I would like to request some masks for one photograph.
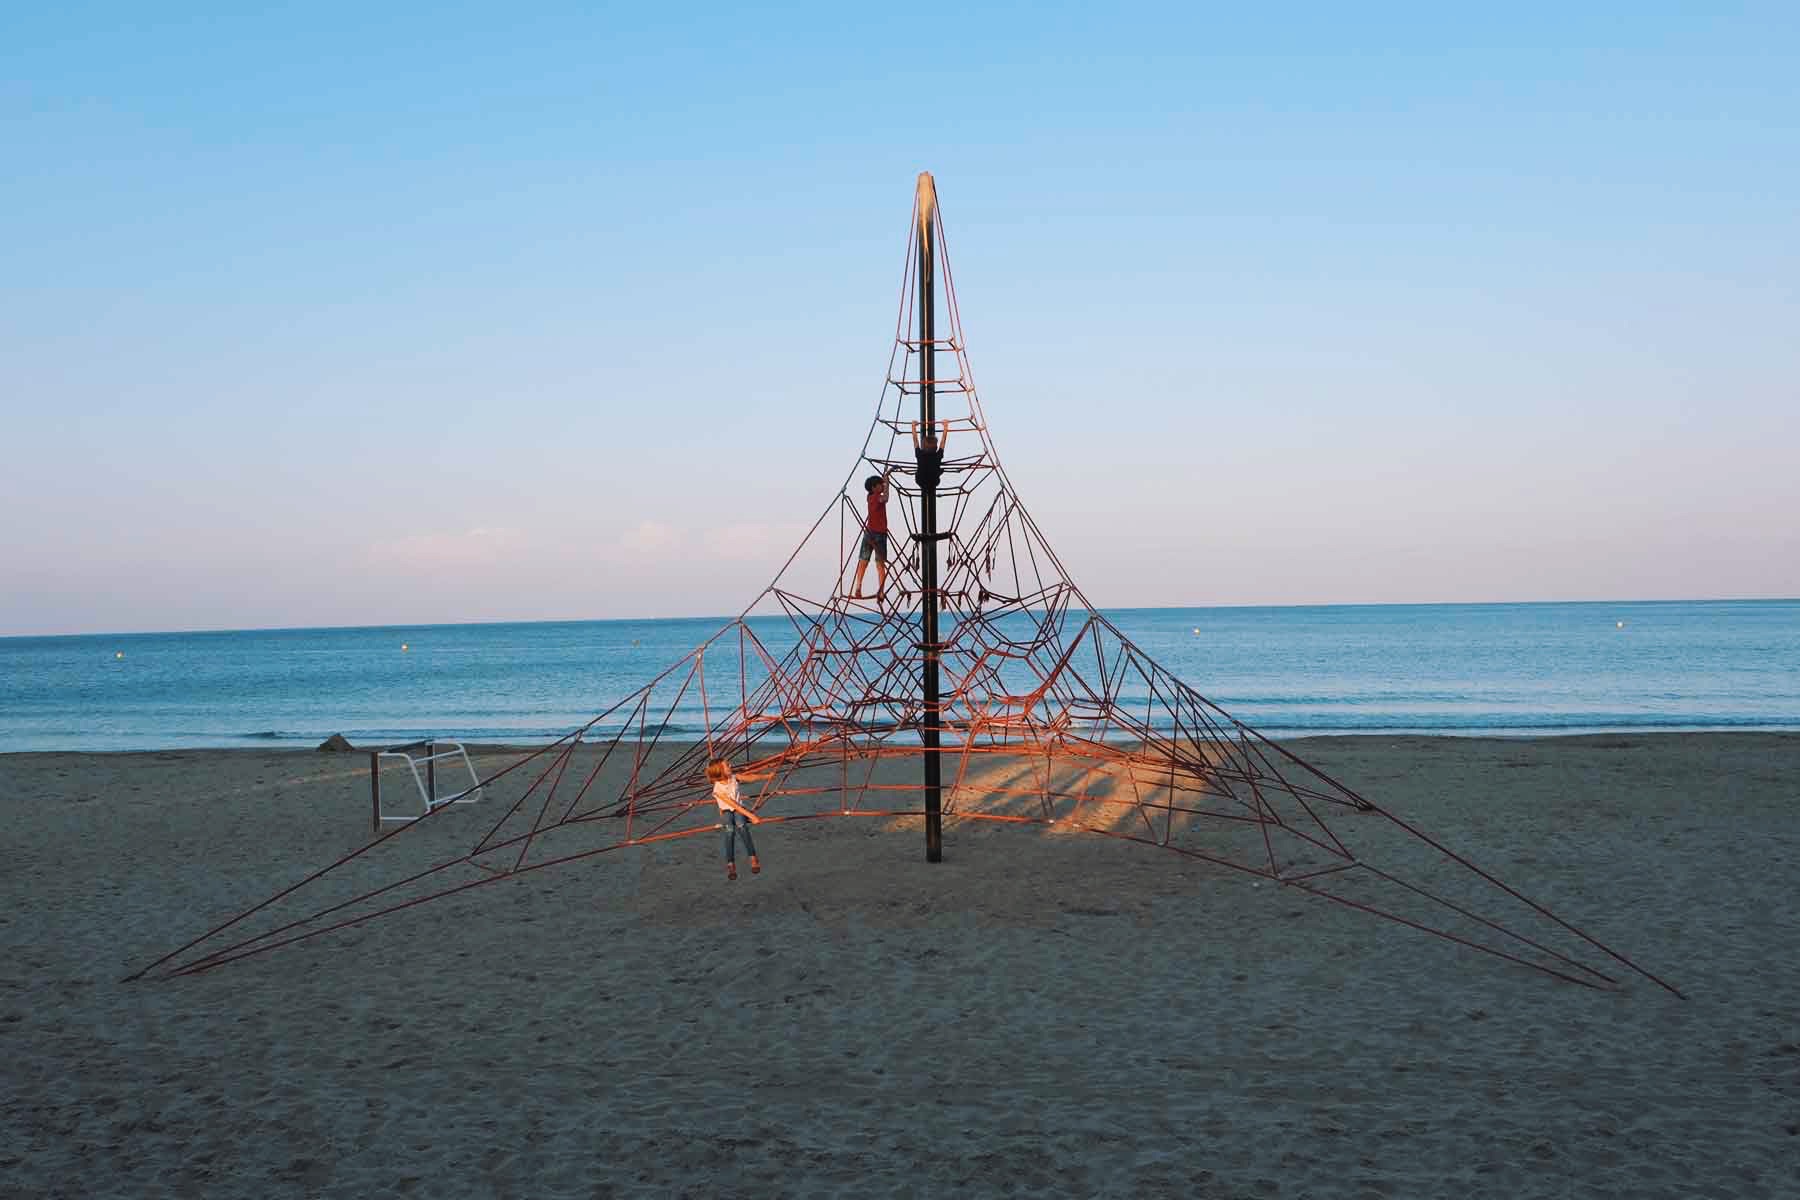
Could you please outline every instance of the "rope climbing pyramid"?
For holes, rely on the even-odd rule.
[[[479,781],[503,806],[497,819],[449,805],[384,834],[155,961],[134,977],[189,974],[557,866],[719,829],[707,764],[721,758],[748,777],[743,802],[765,822],[922,816],[928,861],[941,858],[944,819],[1055,828],[1127,840],[1374,915],[1468,948],[1590,987],[1618,987],[1624,970],[1676,990],[1427,834],[1248,727],[1155,662],[1087,601],[1008,481],[972,378],[931,175],[919,176],[895,336],[881,401],[847,480],[752,605],[661,674],[551,745],[521,756]],[[447,858],[403,849],[456,821],[482,824]],[[678,713],[699,711],[704,737],[670,732]]]

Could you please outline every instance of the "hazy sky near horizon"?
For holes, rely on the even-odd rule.
[[[882,386],[916,171],[935,172],[976,380],[1008,473],[1077,580],[1101,606],[1797,596],[1800,582],[1800,9],[1785,5],[1436,6],[912,6],[312,5],[282,12],[107,5],[14,6],[0,20],[0,402],[9,453],[0,477],[0,634],[736,613],[846,477]]]

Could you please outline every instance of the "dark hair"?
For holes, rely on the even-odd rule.
[[[865,492],[872,492],[875,488],[881,484],[883,477],[879,475],[870,475],[864,481]]]

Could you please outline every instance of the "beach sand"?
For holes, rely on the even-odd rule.
[[[0,882],[0,1196],[270,1196],[943,1195],[1625,1197],[1800,1197],[1800,735],[1663,735],[1528,740],[1378,738],[1302,740],[1295,749],[1684,990],[1685,1001],[1634,975],[1612,993],[1578,987],[1374,918],[1163,851],[1083,834],[948,822],[945,862],[928,866],[915,820],[815,821],[759,829],[764,874],[725,883],[713,835],[628,850],[540,872],[183,979],[125,983],[120,978],[369,838],[366,759],[312,752],[224,751],[0,756],[6,839]],[[486,801],[455,808],[416,832],[439,849],[465,848],[498,815]]]

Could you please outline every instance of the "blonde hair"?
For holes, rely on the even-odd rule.
[[[730,767],[724,759],[716,759],[708,763],[705,773],[708,779],[714,782],[718,782],[724,779],[730,772]]]

